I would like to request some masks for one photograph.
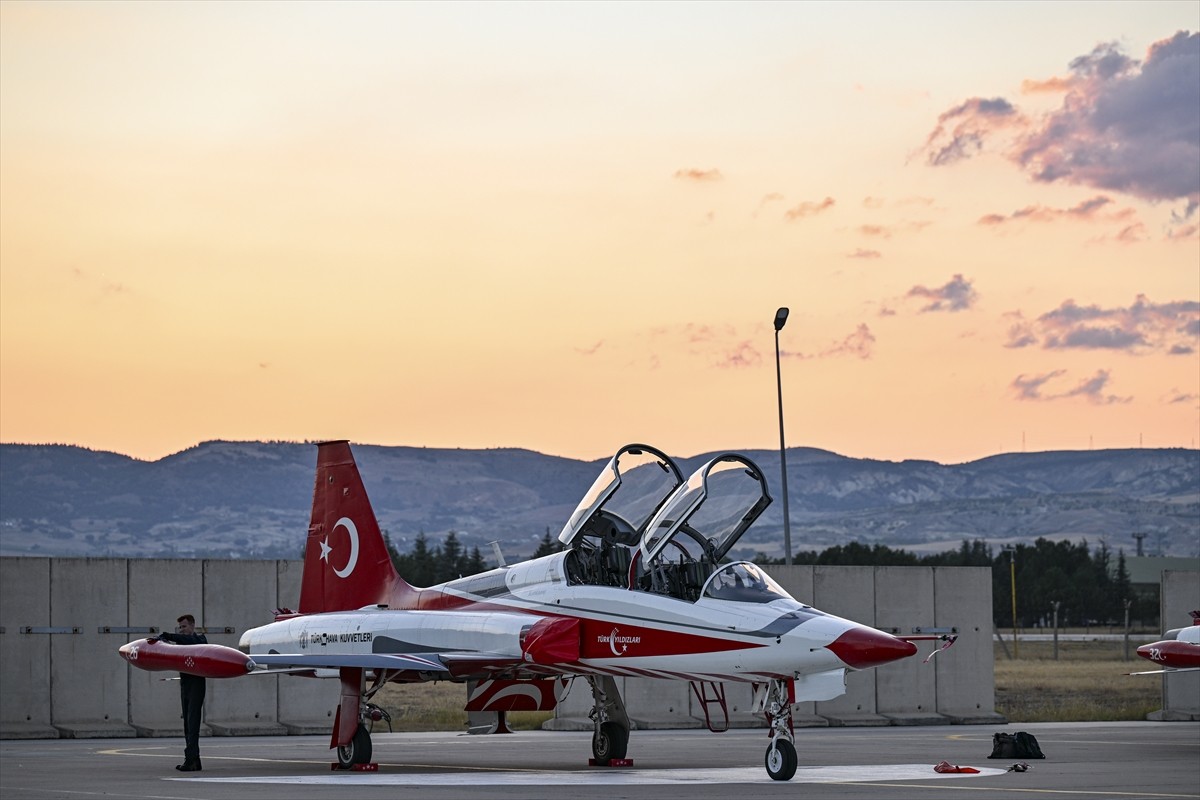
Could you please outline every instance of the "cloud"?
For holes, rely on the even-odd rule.
[[[818,214],[823,212],[835,205],[835,200],[831,197],[826,196],[821,202],[803,202],[785,212],[784,216],[789,221],[793,221]]]
[[[1103,349],[1125,351],[1136,355],[1156,352],[1174,355],[1186,355],[1195,352],[1200,334],[1200,301],[1182,301],[1154,304],[1143,295],[1139,295],[1129,307],[1103,308],[1095,305],[1079,306],[1072,298],[1065,301],[1057,308],[1043,314],[1034,321],[1028,321],[1018,312],[1014,314],[1016,321],[1009,329],[1006,347],[1015,348],[1040,345],[1045,349]]]
[[[594,356],[604,343],[603,339],[588,347],[578,347],[572,348],[578,353],[585,356]]]
[[[940,115],[937,125],[922,147],[928,163],[933,166],[943,166],[971,157],[982,150],[986,139],[995,131],[1007,127],[1024,125],[1024,118],[1013,105],[1003,98],[972,98]]]
[[[677,179],[698,182],[710,182],[722,180],[723,176],[719,169],[712,169],[704,170],[692,168],[676,170],[673,177]]]
[[[762,356],[756,348],[748,340],[736,343],[731,349],[727,350],[722,360],[717,365],[723,368],[735,368],[755,366],[762,362]]]
[[[842,339],[832,342],[821,350],[811,353],[807,353],[799,351],[780,351],[781,358],[790,358],[802,360],[843,357],[853,357],[866,360],[871,357],[876,339],[865,323],[860,323],[854,331]]]
[[[1094,404],[1104,405],[1129,403],[1133,397],[1122,397],[1105,392],[1111,377],[1110,371],[1101,369],[1092,377],[1079,382],[1073,388],[1057,392],[1044,392],[1046,385],[1065,375],[1067,370],[1058,369],[1050,372],[1032,376],[1018,375],[1010,385],[1019,400],[1038,401],[1051,401],[1081,397]]]
[[[847,255],[847,258],[856,259],[878,259],[882,257],[882,254],[876,250],[858,248],[852,253]]]
[[[1167,394],[1159,399],[1166,404],[1174,404],[1181,403],[1192,404],[1200,402],[1200,395],[1192,393],[1183,392],[1174,386]]]
[[[1065,370],[1055,370],[1048,373],[1027,377],[1023,374],[1016,376],[1011,385],[1016,391],[1020,400],[1040,400],[1047,399],[1041,393],[1041,387],[1051,380],[1065,374]]]
[[[759,204],[751,216],[757,217],[766,206],[769,203],[778,202],[784,200],[784,195],[773,192],[764,195]]]
[[[1148,200],[1187,200],[1184,219],[1196,214],[1200,200],[1200,33],[1180,32],[1151,46],[1143,62],[1125,56],[1114,42],[1098,45],[1092,52],[1069,62],[1070,75],[1046,81],[1025,81],[1026,92],[1062,92],[1061,107],[1033,119],[1002,98],[973,98],[943,113],[921,149],[930,165],[945,166],[978,154],[990,140],[1012,135],[1001,147],[1006,157],[1037,181],[1070,183],[1127,194]]]
[[[986,225],[1001,225],[1009,222],[1025,220],[1041,222],[1050,222],[1061,219],[1076,220],[1089,220],[1097,218],[1100,211],[1113,202],[1108,196],[1099,195],[1066,209],[1056,209],[1043,206],[1028,206],[1013,212],[1007,216],[1000,214],[988,214],[981,218],[977,224]],[[1122,218],[1128,215],[1128,210],[1117,213],[1116,218]]]
[[[1109,371],[1101,369],[1094,376],[1079,383],[1075,388],[1068,391],[1061,396],[1066,398],[1077,397],[1085,397],[1090,403],[1101,404],[1127,403],[1132,401],[1132,397],[1119,397],[1115,395],[1105,394],[1104,391],[1111,377]]]
[[[74,266],[71,270],[72,278],[81,285],[97,291],[103,295],[119,295],[128,294],[133,291],[123,283],[112,281],[102,275],[98,276],[90,272]]]
[[[965,310],[970,308],[977,298],[977,294],[972,285],[971,281],[964,279],[961,274],[956,274],[949,282],[940,287],[932,288],[921,286],[914,286],[905,296],[911,298],[913,297],[927,299],[931,301],[921,309],[921,313],[945,311],[954,312]]]

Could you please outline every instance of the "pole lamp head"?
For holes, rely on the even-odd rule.
[[[786,307],[782,307],[777,310],[774,320],[774,330],[777,332],[781,330],[786,323],[788,316],[790,310]]]

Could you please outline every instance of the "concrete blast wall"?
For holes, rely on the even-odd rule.
[[[303,567],[299,561],[1,558],[0,573],[0,738],[180,736],[178,684],[173,675],[129,668],[116,653],[120,644],[174,628],[176,616],[192,612],[211,642],[235,647],[243,631],[270,621],[274,607],[296,607]],[[960,640],[926,665],[920,662],[935,645],[923,642],[920,656],[875,669],[848,674],[846,694],[831,701],[799,703],[794,712],[796,725],[905,724],[1002,721],[994,709],[990,573],[987,568],[791,566],[771,568],[770,573],[796,598],[829,613],[899,633],[956,627]],[[339,690],[335,681],[266,675],[208,682],[204,721],[206,734],[329,733]],[[616,680],[631,716],[638,727],[700,727],[704,710],[687,683],[629,678]],[[1200,607],[1200,576],[1194,572],[1163,573],[1163,618],[1171,628],[1189,623],[1187,612]],[[1159,719],[1200,718],[1200,672],[1164,676],[1164,708]],[[590,729],[591,696],[585,681],[577,681],[549,727]],[[750,685],[727,683],[726,695],[733,725],[757,725],[762,719],[752,712]]]
[[[1193,623],[1189,612],[1200,609],[1200,572],[1167,570],[1162,572],[1161,610],[1162,628],[1169,629],[1183,627]],[[1151,720],[1181,721],[1200,720],[1200,671],[1168,673],[1162,676],[1164,709],[1149,715]]]
[[[0,738],[181,736],[179,683],[174,673],[133,670],[116,654],[120,645],[158,632],[174,630],[176,617],[191,612],[211,643],[235,647],[244,630],[271,621],[273,608],[297,605],[302,566],[300,561],[2,558],[0,564],[0,700]],[[202,733],[214,735],[329,732],[337,696],[337,682],[266,675],[208,681]]]

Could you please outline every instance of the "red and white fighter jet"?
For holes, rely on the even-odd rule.
[[[148,638],[124,645],[119,652],[133,666],[223,677],[282,671],[340,679],[341,693],[330,744],[344,770],[371,761],[370,721],[380,717],[371,697],[387,682],[472,681],[467,710],[498,711],[553,708],[569,678],[585,678],[593,693],[593,757],[600,765],[626,758],[631,724],[614,677],[632,676],[689,681],[704,707],[725,710],[723,681],[755,683],[755,702],[771,724],[764,765],[774,780],[790,780],[798,766],[791,717],[794,702],[831,699],[844,693],[846,672],[873,668],[917,653],[912,639],[943,639],[949,647],[954,637],[899,637],[826,613],[795,600],[753,562],[724,562],[727,552],[771,502],[761,470],[746,457],[728,452],[707,462],[685,481],[671,458],[647,445],[625,445],[608,463],[560,533],[563,552],[425,588],[412,587],[394,570],[347,441],[319,444],[315,488],[298,611],[278,610],[274,622],[245,632],[237,650],[219,645],[175,645]]]

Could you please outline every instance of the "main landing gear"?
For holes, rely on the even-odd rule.
[[[371,762],[372,750],[372,744],[370,734],[366,726],[360,723],[355,730],[353,737],[349,743],[337,746],[338,769],[350,770],[357,764],[366,764]]]
[[[373,750],[368,722],[386,720],[390,731],[392,727],[390,717],[385,710],[369,702],[376,692],[386,683],[389,676],[389,671],[378,671],[372,685],[368,690],[366,683],[366,671],[360,668],[342,668],[340,672],[341,694],[333,731],[330,747],[336,748],[337,758],[336,768],[344,770],[374,770],[376,767],[371,760]]]
[[[593,764],[597,766],[609,766],[614,761],[626,759],[630,730],[630,724],[625,708],[614,679],[608,676],[588,676],[594,700],[594,707],[589,713],[595,728],[592,741]]]
[[[766,715],[770,728],[770,743],[765,754],[764,761],[767,773],[773,780],[788,781],[794,776],[799,762],[795,746],[792,712],[794,693],[793,683],[789,680],[773,679],[762,690],[761,708]]]

